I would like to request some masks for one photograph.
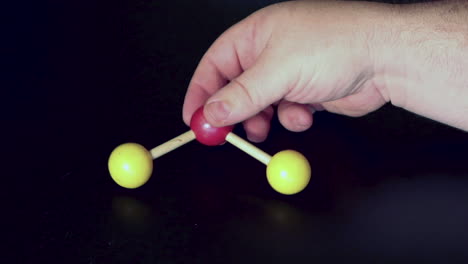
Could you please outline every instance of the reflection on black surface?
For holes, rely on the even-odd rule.
[[[157,219],[154,219],[152,212],[151,213],[152,208],[147,205],[143,202],[138,200],[138,199],[127,196],[114,196],[112,200],[113,217],[122,229],[130,233],[144,233],[149,232],[151,226],[156,224]]]
[[[221,262],[226,263],[264,262],[275,263],[307,263],[311,261],[327,262],[342,261],[392,261],[400,263],[407,260],[429,263],[453,263],[454,259],[468,259],[465,249],[468,242],[468,206],[468,179],[465,174],[448,174],[434,175],[408,173],[382,180],[377,185],[356,187],[351,191],[342,192],[327,209],[312,206],[324,197],[308,197],[296,198],[261,192],[240,191],[239,185],[226,186],[195,181],[184,185],[186,179],[180,178],[161,186],[154,186],[147,194],[145,190],[123,190],[119,187],[111,188],[104,182],[90,188],[83,185],[79,189],[73,190],[74,184],[63,185],[61,191],[54,194],[62,199],[44,205],[41,221],[41,232],[37,260],[47,260],[55,252],[53,259],[68,262],[72,258],[78,263],[170,263],[176,261],[191,263]],[[70,182],[85,178],[79,172],[69,175]],[[234,181],[231,175],[221,175]],[[107,172],[103,172],[102,177],[107,176]]]
[[[300,209],[294,208],[294,206],[290,204],[285,201],[277,200],[268,200],[253,196],[242,196],[237,199],[243,203],[254,208],[259,215],[263,223],[277,230],[292,230],[295,228],[300,229],[304,222],[307,215],[301,213]]]
[[[468,230],[465,225],[468,221],[468,207],[466,203],[468,199],[468,178],[464,177],[455,178],[447,175],[442,175],[435,177],[428,175],[421,175],[419,179],[393,181],[385,182],[370,193],[365,193],[361,199],[354,201],[352,207],[348,209],[349,218],[344,223],[341,244],[347,249],[347,254],[357,254],[361,256],[375,257],[384,256],[389,259],[400,260],[411,258],[427,261],[439,261],[459,259],[468,257],[466,250],[468,243]]]
[[[353,195],[346,196],[333,210],[326,213],[291,204],[286,200],[263,199],[257,196],[244,195],[233,198],[225,215],[219,222],[203,226],[200,233],[193,234],[191,247],[197,247],[196,256],[200,259],[222,259],[229,256],[227,263],[238,263],[250,261],[268,261],[273,264],[291,261],[333,260],[376,261],[394,261],[399,263],[409,261],[422,261],[426,263],[441,263],[467,259],[468,230],[465,225],[468,221],[468,208],[466,204],[468,197],[468,180],[461,178],[450,178],[446,176],[431,177],[427,175],[422,175],[414,180],[403,179],[384,181],[376,189],[356,189]]]

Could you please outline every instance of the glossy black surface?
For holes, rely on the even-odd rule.
[[[468,258],[466,247],[468,243],[468,134],[419,117],[390,106],[363,118],[351,118],[322,113],[316,114],[313,129],[299,134],[286,131],[274,120],[272,131],[267,141],[257,146],[272,154],[289,147],[300,151],[311,161],[313,179],[309,186],[299,195],[285,196],[275,193],[267,184],[264,165],[228,144],[217,147],[207,147],[193,142],[156,160],[153,178],[139,190],[126,190],[117,186],[108,175],[106,165],[108,155],[117,144],[133,141],[152,148],[189,129],[182,123],[181,112],[185,90],[198,61],[213,40],[231,25],[270,1],[128,1],[115,3],[58,2],[47,7],[46,21],[34,25],[43,32],[30,37],[36,43],[29,71],[34,76],[24,81],[32,91],[9,119],[6,128],[15,128],[5,144],[15,147],[12,182],[4,193],[7,249],[15,262],[30,263],[242,263],[247,262],[291,263],[377,261],[411,262],[416,260],[445,263]],[[237,127],[234,131],[244,137],[241,127]]]

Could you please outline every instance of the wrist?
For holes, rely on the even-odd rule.
[[[402,28],[404,28],[404,23],[401,16],[401,9],[400,5],[389,5],[385,13],[380,17],[379,22],[374,25],[371,39],[369,39],[369,46],[373,47],[372,58],[374,66],[374,76],[373,80],[374,84],[386,102],[388,102],[396,106],[404,107],[405,103],[405,98],[404,81],[406,74],[406,64],[403,60],[404,56],[402,52],[403,48],[400,40]]]
[[[395,6],[390,23],[392,27],[381,31],[382,38],[385,42],[380,51],[380,76],[377,80],[381,90],[392,104],[423,116],[457,127],[468,130],[468,76],[464,73],[468,67],[468,27],[463,15],[456,15],[444,12],[449,8],[448,4],[438,4],[428,3],[409,6]],[[466,17],[468,10],[464,10]]]
[[[402,54],[397,51],[401,48],[401,44],[398,39],[398,28],[403,27],[402,22],[399,5],[390,5],[386,4],[383,9],[379,9],[378,13],[374,14],[373,22],[368,29],[368,45],[370,54],[370,58],[374,67],[372,81],[374,87],[378,90],[385,101],[394,105],[401,104],[404,100],[404,91],[400,85],[395,85],[402,79],[402,75],[405,71],[403,70],[401,60]]]

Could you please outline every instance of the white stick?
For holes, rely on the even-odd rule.
[[[271,158],[271,156],[240,137],[231,132],[226,136],[226,141],[230,142],[232,144],[248,154],[259,161],[266,165],[270,162]]]
[[[153,158],[154,159],[155,159],[191,141],[195,139],[195,135],[193,131],[189,130],[183,134],[164,143],[154,148],[150,151]]]

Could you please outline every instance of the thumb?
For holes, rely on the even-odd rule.
[[[283,98],[288,90],[288,74],[284,71],[279,70],[276,63],[267,62],[258,62],[253,66],[234,79],[207,100],[204,109],[204,113],[205,117],[210,124],[214,126],[224,126],[236,124],[248,119],[254,116],[275,102]]]

